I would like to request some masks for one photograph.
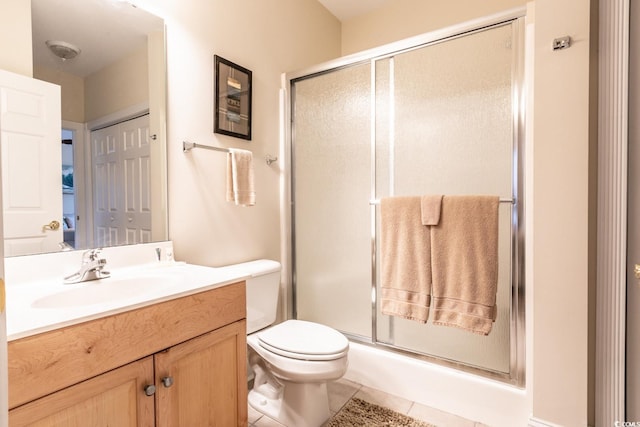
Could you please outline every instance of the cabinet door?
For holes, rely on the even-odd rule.
[[[246,363],[246,322],[242,320],[195,338],[155,355],[157,394],[157,427],[194,426],[213,426],[226,427],[247,425],[247,386]]]
[[[153,360],[151,356],[93,378],[21,406],[9,411],[9,427],[27,426],[34,427],[104,426],[133,427],[154,427],[154,398],[146,396],[143,390],[146,385],[153,384]]]

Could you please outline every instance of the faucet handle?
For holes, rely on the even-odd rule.
[[[90,249],[84,252],[82,258],[83,262],[88,262],[97,260],[102,250],[102,248],[96,248],[94,249]]]

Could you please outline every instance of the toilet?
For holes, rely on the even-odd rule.
[[[347,338],[339,332],[325,325],[301,320],[288,320],[275,325],[279,291],[281,266],[277,261],[259,260],[241,264],[236,266],[252,276],[246,282],[248,365],[254,376],[253,386],[248,395],[249,403],[254,409],[288,427],[319,427],[330,418],[327,388],[327,382],[341,378],[347,370],[349,344]]]

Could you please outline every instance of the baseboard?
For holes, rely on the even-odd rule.
[[[533,418],[530,418],[528,423],[528,427],[562,427],[562,426],[543,420],[532,417]]]
[[[563,427],[563,426],[556,424],[543,420],[533,417],[529,419],[527,427]],[[586,426],[588,427],[592,427],[594,426],[588,425]]]

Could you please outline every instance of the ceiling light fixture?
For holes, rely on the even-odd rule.
[[[72,44],[63,41],[59,41],[47,40],[45,43],[52,52],[58,57],[65,61],[65,60],[74,58],[81,52],[79,48]]]

